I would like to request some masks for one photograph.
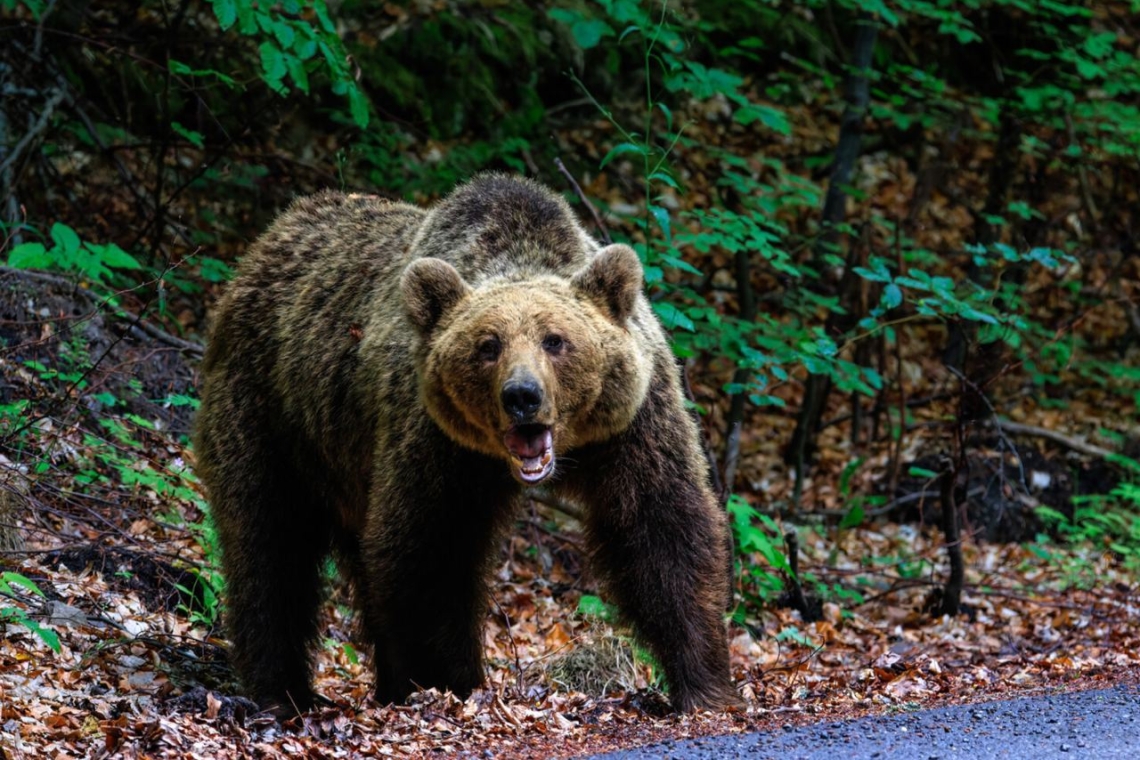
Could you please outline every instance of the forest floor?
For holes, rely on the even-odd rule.
[[[349,599],[336,589],[325,606],[314,683],[329,705],[282,722],[258,713],[238,693],[226,662],[217,603],[198,578],[211,578],[200,491],[187,466],[195,351],[143,331],[138,323],[51,276],[38,278],[0,272],[5,350],[0,354],[7,399],[32,399],[38,412],[17,425],[6,417],[0,527],[6,510],[20,530],[0,552],[0,570],[31,579],[43,597],[16,583],[0,605],[7,619],[0,642],[0,758],[66,757],[348,757],[437,755],[523,757],[572,756],[677,737],[768,730],[810,722],[1050,691],[1087,689],[1140,678],[1140,609],[1136,581],[1117,552],[1088,545],[1064,547],[1045,539],[1008,542],[967,539],[963,614],[951,618],[926,612],[945,575],[944,541],[922,508],[895,523],[869,514],[861,525],[845,529],[810,518],[811,508],[826,512],[838,497],[834,486],[809,487],[800,527],[801,571],[825,592],[819,621],[805,622],[799,612],[770,604],[729,625],[734,678],[749,707],[730,714],[674,715],[652,685],[653,672],[587,597],[594,592],[572,517],[535,501],[528,505],[495,570],[492,612],[486,622],[487,685],[465,701],[434,692],[418,693],[405,705],[379,707],[371,702],[368,652],[356,650]],[[1096,472],[1096,464],[1063,448],[1032,438],[1015,455],[1043,504],[1058,482]],[[776,478],[772,456],[756,455],[747,467],[774,502],[786,496],[787,478]],[[822,454],[815,477],[820,484],[837,483],[849,454]],[[981,446],[997,478],[1012,453]],[[82,377],[60,373],[70,353],[85,352]],[[933,445],[920,430],[908,443],[912,461]],[[868,475],[849,488],[872,492],[876,482]],[[12,619],[20,617],[47,630],[46,638]],[[1082,408],[1084,425],[1095,424],[1097,409]],[[1061,420],[1039,417],[1028,421],[1059,428]],[[837,432],[824,452],[844,449]],[[886,455],[871,447],[868,459]]]

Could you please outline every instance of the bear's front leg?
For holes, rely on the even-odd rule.
[[[499,535],[509,518],[519,490],[505,464],[463,449],[444,437],[425,416],[400,440],[384,442],[375,470],[372,497],[361,547],[362,579],[358,590],[365,632],[373,644],[376,678],[376,698],[379,703],[401,702],[417,688],[449,690],[464,697],[483,682],[482,631],[488,605],[487,578]]]
[[[671,363],[660,363],[647,398],[628,430],[609,440],[575,452],[580,464],[567,474],[566,485],[587,507],[587,528],[598,571],[621,612],[664,669],[674,707],[684,712],[699,708],[718,709],[743,704],[731,682],[726,633],[721,617],[730,593],[725,568],[728,562],[727,520],[710,491],[706,461],[698,445],[696,424],[684,409],[679,384],[666,372],[676,372]]]

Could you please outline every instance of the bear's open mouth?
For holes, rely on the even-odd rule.
[[[553,437],[549,426],[538,424],[520,424],[510,428],[504,437],[504,442],[509,452],[511,461],[519,479],[528,484],[537,483],[544,479],[553,471],[554,465]]]

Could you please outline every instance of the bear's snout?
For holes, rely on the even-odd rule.
[[[501,402],[504,410],[509,417],[517,423],[531,422],[542,406],[543,398],[543,389],[533,377],[509,380],[503,387],[501,393]]]

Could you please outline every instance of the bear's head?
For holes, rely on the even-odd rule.
[[[645,398],[651,374],[639,317],[642,270],[636,255],[627,245],[612,245],[599,250],[585,267],[569,278],[548,274],[520,280],[501,279],[472,288],[452,265],[438,258],[421,258],[409,264],[400,281],[406,313],[420,334],[419,366],[422,397],[430,416],[448,436],[462,445],[507,461],[516,479],[530,486],[553,475],[558,457],[573,448],[613,436],[628,426]]]

